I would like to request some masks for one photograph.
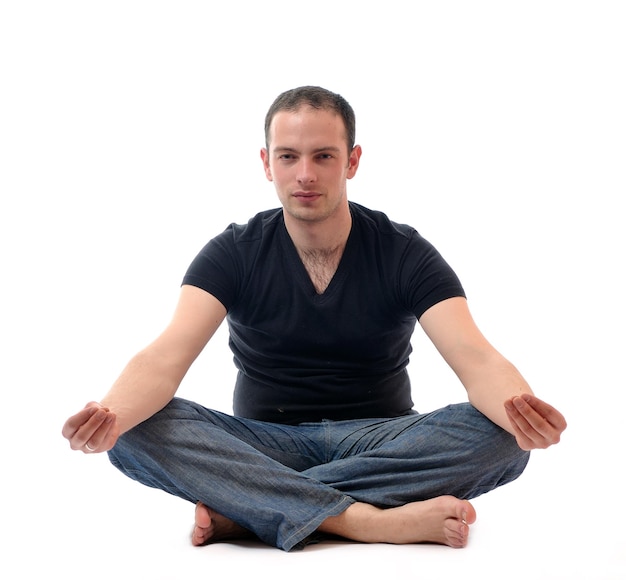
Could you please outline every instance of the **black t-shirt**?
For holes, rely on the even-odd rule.
[[[410,227],[392,222],[385,215],[351,202],[352,228],[336,273],[323,295],[317,293],[285,227],[282,208],[258,213],[245,225],[232,224],[221,234],[210,240],[193,261],[182,283],[200,287],[217,298],[226,307],[230,336],[229,343],[238,372],[234,396],[234,413],[240,416],[281,423],[296,424],[311,421],[401,416],[412,412],[411,386],[406,369],[411,351],[410,340],[417,320],[428,308],[445,299],[465,295],[456,275],[433,246]]]

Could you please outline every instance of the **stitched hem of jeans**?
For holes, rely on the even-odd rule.
[[[324,535],[316,532],[317,528],[321,525],[323,521],[329,517],[336,516],[342,513],[356,501],[351,498],[344,496],[339,503],[317,515],[316,517],[296,531],[287,539],[279,547],[286,551],[300,550],[309,545],[320,542]]]

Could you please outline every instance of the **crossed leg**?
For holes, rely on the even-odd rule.
[[[352,504],[342,514],[328,518],[319,526],[318,531],[365,543],[383,543],[398,544],[421,543],[435,543],[461,549],[467,545],[469,534],[469,526],[476,521],[476,513],[470,502],[450,496],[441,496],[432,499],[410,503],[394,508],[382,509],[360,502]],[[192,543],[197,546],[224,540],[252,537],[252,533],[198,502],[195,514],[195,525],[192,535]]]
[[[112,463],[129,477],[197,504],[192,543],[197,545],[252,536],[287,551],[303,543],[316,531],[366,543],[438,543],[459,548],[467,544],[470,526],[476,519],[475,510],[467,500],[518,477],[528,458],[516,445],[514,438],[465,405],[421,416],[296,427],[267,424],[228,416],[183,400],[173,400],[165,409],[122,436],[109,454]],[[327,445],[331,433],[332,445]]]
[[[349,495],[356,501],[339,514],[328,517],[317,527],[317,531],[365,543],[436,543],[458,548],[467,546],[471,524],[476,521],[476,510],[465,498],[474,497],[515,478],[523,470],[527,457],[517,446],[513,438],[499,429],[468,405],[453,405],[420,419],[420,429],[407,428],[418,421],[412,417],[399,421],[348,426],[347,436],[340,426],[334,436],[341,443],[337,447],[339,458],[334,461],[322,463],[307,470],[308,475]],[[221,540],[246,531],[201,504],[196,510],[196,523],[193,542],[197,545]],[[454,489],[458,496],[441,493],[442,488]],[[416,502],[416,494],[426,498]]]

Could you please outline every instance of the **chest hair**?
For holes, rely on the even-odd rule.
[[[298,250],[299,255],[312,282],[317,293],[322,294],[327,288],[336,272],[343,253],[343,246],[329,250]]]

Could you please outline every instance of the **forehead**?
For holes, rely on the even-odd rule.
[[[341,116],[331,110],[323,109],[316,109],[309,106],[302,106],[296,110],[292,111],[282,110],[276,113],[271,121],[269,133],[270,142],[275,146],[284,145],[283,141],[295,141],[326,140],[329,144],[346,140],[346,130]]]

